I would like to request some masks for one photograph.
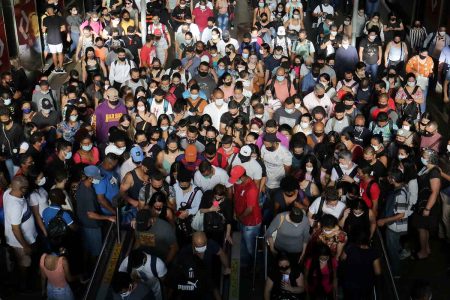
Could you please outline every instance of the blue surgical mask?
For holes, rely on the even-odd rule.
[[[191,98],[194,100],[196,100],[197,99],[199,95],[197,94],[191,94]]]
[[[222,78],[223,74],[225,74],[225,70],[223,69],[218,69],[217,73],[220,78],[221,76]]]
[[[68,160],[72,158],[72,152],[68,152],[67,154],[66,152],[65,159]]]
[[[245,60],[246,59],[249,57],[249,54],[247,53],[243,53],[242,56]]]
[[[95,184],[99,184],[100,180],[98,179],[93,179],[92,183],[95,185]]]
[[[428,159],[426,159],[422,157],[421,160],[422,164],[425,166],[429,165],[428,164]]]
[[[276,76],[277,81],[281,82],[282,81],[285,79],[285,76],[281,76],[280,75]]]
[[[90,151],[92,149],[93,145],[91,144],[89,145],[80,147],[82,148],[82,150],[86,151]]]

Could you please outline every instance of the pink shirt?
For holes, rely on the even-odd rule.
[[[97,35],[100,35],[103,29],[103,27],[100,21],[95,22],[87,20],[83,22],[80,27],[81,31],[84,30],[82,29],[88,25],[92,28],[93,32]]]

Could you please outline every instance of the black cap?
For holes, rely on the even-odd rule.
[[[335,109],[335,113],[341,113],[345,112],[345,105],[341,102],[340,102],[336,104]]]
[[[279,142],[281,141],[277,138],[276,134],[270,133],[272,134],[265,134],[263,138],[264,141],[273,143],[274,142]]]

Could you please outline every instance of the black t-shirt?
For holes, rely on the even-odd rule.
[[[180,6],[176,6],[173,10],[171,15],[172,15],[173,18],[180,19],[186,19],[187,17],[191,17],[191,12],[189,8],[186,6],[183,10]],[[174,21],[177,22],[178,24],[178,21]]]
[[[377,39],[376,38],[374,42],[371,42],[367,39],[363,39],[360,44],[360,47],[364,48],[363,49],[363,61],[368,64],[376,64],[378,60],[379,51],[379,47],[381,47],[381,42]]]
[[[53,45],[57,45],[63,43],[62,37],[61,34],[61,28],[64,24],[64,20],[61,16],[55,15],[51,16],[47,16],[43,21],[43,26],[47,28],[47,43]]]
[[[232,116],[230,112],[226,112],[221,116],[220,123],[227,124],[225,125],[230,125],[231,123],[231,122],[236,118]],[[244,118],[245,122],[248,124],[249,121],[248,118],[247,114],[243,113],[244,112],[239,112],[239,114],[235,117],[242,116],[240,117]]]
[[[136,35],[127,35],[122,38],[125,43],[126,48],[132,53],[135,59],[140,57],[139,56],[138,53],[138,49],[142,48],[142,42],[140,37]]]
[[[363,249],[355,245],[351,244],[344,250],[347,256],[347,257],[344,263],[345,264],[344,273],[345,273],[344,278],[342,281],[344,288],[352,289],[367,289],[373,287],[375,278],[373,267],[373,262],[380,257],[376,250],[371,248],[367,249]]]
[[[301,294],[295,294],[287,291],[281,288],[281,284],[283,275],[279,270],[276,269],[269,272],[268,277],[273,281],[273,287],[271,293],[271,299],[291,299],[289,300],[298,299],[304,299]],[[292,287],[297,287],[296,279],[300,276],[301,272],[295,268],[294,268],[289,275],[289,280]]]

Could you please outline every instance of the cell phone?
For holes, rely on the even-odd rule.
[[[282,277],[282,281],[287,282],[285,283],[289,282],[289,275],[287,274],[283,274]]]
[[[213,206],[216,207],[218,207],[220,203],[219,201],[215,200],[213,202]]]

